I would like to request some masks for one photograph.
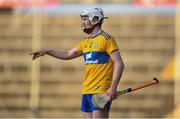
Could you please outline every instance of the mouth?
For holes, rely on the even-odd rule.
[[[85,24],[81,24],[82,29],[88,29],[92,27],[89,26],[85,26]]]
[[[84,24],[81,24],[82,29],[85,29],[86,28]]]

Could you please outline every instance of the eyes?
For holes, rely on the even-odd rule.
[[[87,18],[89,17],[81,17],[81,20],[85,21],[90,19]]]
[[[84,21],[89,19],[90,18],[86,15],[82,15],[84,16],[81,16],[81,20],[83,20]]]

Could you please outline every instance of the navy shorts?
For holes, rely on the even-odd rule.
[[[99,109],[93,105],[92,100],[92,98],[93,94],[83,94],[82,97],[81,111],[86,112],[92,112],[96,110],[102,110],[100,109]],[[109,111],[111,106],[111,103],[113,102],[109,101],[106,105],[105,107],[106,108],[104,109]]]

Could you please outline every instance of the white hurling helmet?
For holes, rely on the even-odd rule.
[[[103,22],[103,18],[104,19],[108,17],[104,17],[104,13],[102,9],[100,8],[93,8],[89,9],[91,8],[85,8],[87,9],[83,9],[80,16],[83,17],[88,17],[92,24],[96,24],[100,22]],[[95,21],[92,19],[97,18],[97,20]]]

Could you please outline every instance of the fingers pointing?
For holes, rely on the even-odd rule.
[[[35,51],[37,52],[33,52],[28,55],[33,55],[32,60],[34,60],[41,56],[42,56],[46,53],[43,51]]]

